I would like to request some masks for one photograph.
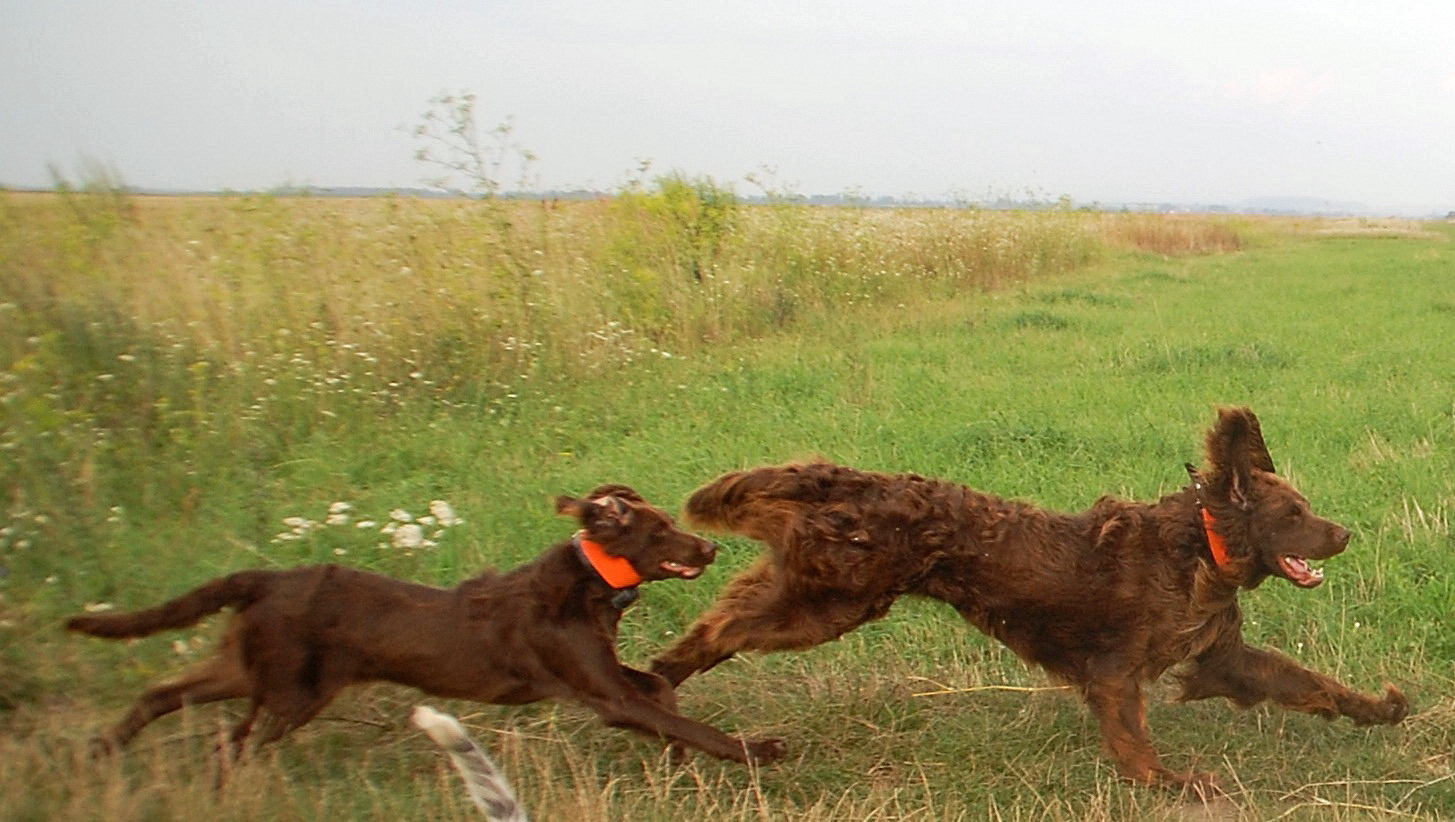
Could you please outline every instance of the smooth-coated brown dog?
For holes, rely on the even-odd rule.
[[[558,497],[557,512],[577,518],[582,530],[527,564],[503,574],[487,572],[446,590],[332,565],[238,572],[215,580],[158,607],[137,612],[76,615],[67,622],[68,629],[105,638],[137,637],[190,625],[228,606],[236,609],[217,654],[173,681],[151,687],[98,743],[106,751],[126,744],[148,723],[183,706],[237,698],[251,700],[250,710],[232,731],[233,749],[238,752],[258,722],[257,745],[266,744],[313,719],[346,685],[381,680],[415,687],[432,695],[499,704],[523,704],[545,699],[571,699],[596,711],[608,725],[633,729],[739,762],[768,762],[785,753],[781,740],[741,740],[678,714],[674,691],[661,677],[620,664],[614,648],[621,614],[642,581],[696,577],[715,557],[712,543],[678,529],[671,518],[624,485],[606,485],[584,498]]]
[[[1217,784],[1212,774],[1174,772],[1161,765],[1147,729],[1142,687],[1181,663],[1182,700],[1221,696],[1247,707],[1265,700],[1324,717],[1347,716],[1358,724],[1397,723],[1409,713],[1406,698],[1392,685],[1379,697],[1362,695],[1273,651],[1244,645],[1237,593],[1275,575],[1306,589],[1322,583],[1323,573],[1307,564],[1343,552],[1351,535],[1345,528],[1311,513],[1308,501],[1276,473],[1255,415],[1247,409],[1223,409],[1206,439],[1207,469],[1188,467],[1192,484],[1150,505],[1104,497],[1082,514],[1059,514],[913,474],[887,475],[822,463],[765,467],[728,474],[698,490],[687,503],[686,516],[693,524],[741,533],[766,543],[769,553],[728,585],[717,601],[651,668],[675,685],[743,650],[802,649],[827,641],[886,614],[899,595],[918,594],[947,602],[970,622],[1079,692],[1099,722],[1104,748],[1126,779],[1206,792]]]

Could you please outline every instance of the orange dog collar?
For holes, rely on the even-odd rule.
[[[575,541],[582,557],[610,587],[617,589],[633,588],[643,583],[643,578],[627,559],[609,554],[605,550],[600,544],[586,538],[584,532],[578,532],[575,537]]]
[[[1186,462],[1185,468],[1192,482],[1196,507],[1200,513],[1210,553],[1216,568],[1227,568],[1230,560],[1226,539],[1216,529],[1216,520],[1207,508],[1202,498],[1203,485],[1201,477],[1195,466]]]
[[[1227,567],[1229,560],[1227,544],[1223,536],[1215,530],[1216,521],[1210,512],[1204,507],[1200,507],[1204,527],[1210,551],[1215,564],[1220,568]]]

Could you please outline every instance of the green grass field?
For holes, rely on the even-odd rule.
[[[1401,727],[1368,729],[1270,709],[1170,703],[1171,688],[1152,689],[1152,736],[1170,766],[1219,771],[1232,795],[1206,808],[1120,781],[1099,751],[1096,727],[1082,706],[938,604],[904,600],[887,619],[810,652],[739,658],[683,686],[683,712],[739,734],[784,736],[788,760],[756,771],[700,757],[673,767],[655,743],[605,727],[573,705],[504,708],[427,700],[459,715],[507,770],[534,819],[750,820],[1455,819],[1455,539],[1455,256],[1449,226],[1075,214],[989,214],[743,206],[726,241],[700,260],[651,212],[608,203],[503,213],[408,201],[344,205],[249,199],[167,205],[98,196],[0,198],[0,739],[0,817],[8,819],[476,819],[446,761],[406,721],[418,694],[386,685],[354,691],[313,723],[237,769],[219,795],[210,745],[238,708],[207,707],[156,723],[115,761],[90,762],[85,743],[146,685],[204,654],[220,622],[127,644],[64,635],[60,621],[85,606],[144,607],[227,570],[335,560],[436,584],[528,558],[573,528],[551,514],[551,496],[621,481],[674,510],[695,486],[728,469],[820,455],[874,470],[923,472],[1069,511],[1108,493],[1145,499],[1179,488],[1219,404],[1248,404],[1258,412],[1275,461],[1321,512],[1355,532],[1349,552],[1324,564],[1329,582],[1310,592],[1273,580],[1243,597],[1248,635],[1366,691],[1396,682],[1416,707]],[[642,663],[680,631],[758,549],[732,537],[702,580],[651,586],[623,620],[622,658]],[[448,500],[464,523],[429,529],[435,546],[396,546],[382,528],[399,508],[421,517],[432,500]],[[350,505],[348,524],[324,525],[335,502]]]

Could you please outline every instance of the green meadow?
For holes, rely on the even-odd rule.
[[[671,179],[608,200],[570,203],[130,197],[102,189],[0,197],[0,819],[476,819],[446,759],[406,719],[417,701],[456,713],[506,770],[534,820],[1362,820],[1455,818],[1455,537],[1455,231],[1449,224],[946,209],[892,210],[739,204],[712,187]],[[206,655],[223,621],[127,643],[65,635],[61,621],[81,609],[145,607],[228,571],[330,560],[438,585],[526,560],[574,528],[552,514],[551,497],[620,481],[674,511],[691,490],[727,469],[820,456],[880,471],[916,471],[1062,510],[1083,509],[1104,493],[1147,500],[1181,487],[1219,404],[1255,409],[1276,463],[1322,513],[1354,531],[1349,551],[1324,563],[1328,582],[1307,592],[1275,579],[1243,596],[1247,635],[1367,692],[1395,682],[1415,705],[1404,725],[1370,729],[1272,709],[1174,703],[1169,685],[1152,687],[1152,737],[1170,767],[1218,771],[1230,795],[1206,806],[1121,781],[1099,752],[1096,726],[1080,703],[937,603],[903,600],[886,619],[810,652],[737,658],[682,686],[683,712],[738,734],[786,738],[790,756],[758,770],[697,756],[673,765],[656,742],[608,728],[574,705],[491,706],[436,700],[387,684],[354,690],[306,727],[234,768],[220,792],[212,746],[242,706],[205,706],[156,722],[119,758],[92,761],[86,743],[149,684]],[[759,548],[730,536],[702,579],[650,585],[622,621],[622,659],[643,665],[690,622]]]

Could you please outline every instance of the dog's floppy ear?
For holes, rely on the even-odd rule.
[[[627,521],[631,512],[629,502],[643,500],[630,487],[615,485],[607,485],[595,489],[586,500],[565,496],[558,496],[555,502],[557,514],[575,517],[584,525],[588,525],[588,519],[595,518],[598,522],[603,521],[620,524]]]
[[[585,500],[579,499],[564,495],[560,495],[555,498],[555,509],[558,514],[581,519],[590,508],[590,503]]]
[[[630,512],[629,506],[620,496],[614,495],[598,496],[594,494],[589,502],[596,508],[596,513],[604,520],[616,523],[624,523],[629,518]]]
[[[1245,510],[1251,507],[1249,496],[1253,469],[1273,473],[1274,465],[1262,436],[1260,422],[1249,408],[1219,408],[1219,420],[1206,436],[1207,459],[1211,468],[1211,481],[1217,491],[1224,493],[1233,504]]]
[[[1261,426],[1257,417],[1249,409],[1240,409],[1247,413],[1249,424],[1249,439],[1250,463],[1253,468],[1269,473],[1276,473],[1276,469],[1261,432]]]

